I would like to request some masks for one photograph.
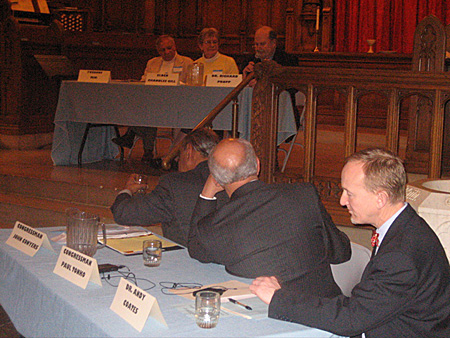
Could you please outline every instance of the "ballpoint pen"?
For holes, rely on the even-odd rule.
[[[239,305],[243,307],[248,310],[252,310],[252,308],[251,307],[236,300],[232,298],[228,298],[228,299],[231,303]]]

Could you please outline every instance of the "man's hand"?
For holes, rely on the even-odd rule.
[[[243,69],[243,72],[244,78],[249,74],[253,72],[254,71],[254,67],[255,63],[252,61],[250,61],[248,65]],[[250,88],[251,87],[254,87],[256,83],[256,79],[252,79],[249,83]]]
[[[224,188],[218,184],[214,177],[210,174],[205,184],[201,194],[205,197],[209,198],[213,198],[219,192],[224,190]]]
[[[139,184],[137,181],[137,180],[139,176],[138,174],[131,174],[126,184],[125,189],[127,189],[133,194],[134,194],[140,189],[144,189],[145,191],[148,187],[148,185],[146,184]]]
[[[252,61],[250,61],[248,65],[243,69],[244,78],[249,74],[253,72],[254,71],[254,67],[255,63]]]
[[[249,287],[252,293],[256,294],[261,300],[269,305],[276,290],[280,289],[281,287],[276,277],[272,276],[273,277],[259,277],[255,279]]]

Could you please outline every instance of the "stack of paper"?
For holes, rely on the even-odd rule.
[[[151,234],[153,233],[141,227],[133,226],[124,226],[116,224],[105,224],[106,230],[106,235],[107,239],[120,238],[134,237]],[[102,230],[99,230],[98,235],[98,239],[101,240],[103,239]]]

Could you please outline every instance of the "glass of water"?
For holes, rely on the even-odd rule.
[[[201,291],[196,293],[195,308],[195,316],[197,325],[202,328],[212,328],[216,327],[219,319],[220,311],[220,303],[221,305],[220,295],[218,292],[210,291]]]
[[[160,265],[162,258],[162,244],[160,240],[145,240],[143,243],[143,255],[144,265],[151,267],[156,267]]]
[[[136,176],[136,180],[135,178],[136,183],[143,185],[145,184],[146,186],[148,179],[148,177],[149,176],[140,174]],[[139,194],[145,194],[146,192],[147,187],[145,186],[142,187],[137,190],[138,195]]]

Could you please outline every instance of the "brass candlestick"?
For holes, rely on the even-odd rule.
[[[316,16],[315,33],[316,36],[315,41],[315,47],[314,52],[319,52],[318,41],[320,25],[320,17],[321,7],[319,6],[317,6],[316,11]]]
[[[314,52],[319,52],[318,41],[319,34],[319,30],[316,30],[315,33],[315,47]]]

